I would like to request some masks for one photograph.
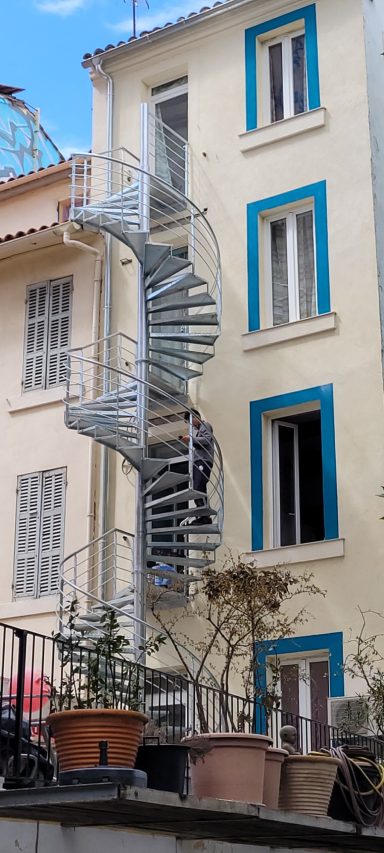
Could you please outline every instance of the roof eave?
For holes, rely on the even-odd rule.
[[[143,48],[143,46],[154,43],[167,37],[171,36],[200,24],[226,12],[230,9],[246,5],[253,0],[223,0],[220,4],[200,13],[191,13],[192,16],[172,24],[166,25],[160,28],[140,36],[133,40],[106,50],[99,49],[82,61],[83,68],[87,68],[95,66],[95,61],[100,59],[107,60],[117,58],[128,51],[133,52]]]

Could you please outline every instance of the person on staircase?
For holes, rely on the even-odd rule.
[[[192,422],[193,464],[193,489],[204,494],[206,496],[195,499],[196,507],[208,506],[208,502],[207,489],[212,469],[214,457],[214,441],[213,430],[211,424],[203,420],[197,409],[191,409],[191,413],[186,411],[184,415],[184,420],[190,424],[190,418]],[[211,518],[208,514],[196,518],[192,523],[194,525],[202,525],[211,524]],[[188,447],[190,439],[189,434],[182,437],[182,440]]]

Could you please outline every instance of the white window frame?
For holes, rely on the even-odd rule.
[[[328,693],[330,696],[330,665],[329,652],[326,650],[318,652],[296,655],[287,654],[277,655],[279,666],[286,665],[298,665],[299,695],[299,717],[309,720],[311,720],[311,701],[310,678],[310,663],[323,662],[328,662]],[[300,745],[305,754],[311,750],[311,731],[310,727],[303,727],[301,734],[303,741]],[[267,657],[267,683],[272,681],[269,661]],[[281,697],[281,680],[279,677],[276,682],[276,691]]]
[[[300,544],[301,539],[300,532],[300,496],[299,471],[298,425],[279,419],[272,420],[272,469],[273,491],[273,543],[274,547],[281,547],[281,532],[280,528],[281,524],[280,509],[280,476],[279,453],[279,426],[292,429],[294,436],[294,473],[295,495],[295,528],[296,542],[292,544]]]
[[[166,89],[162,92],[154,95],[151,94],[149,101],[148,132],[148,139],[151,140],[152,128],[152,123],[154,120],[156,112],[156,104],[162,103],[173,99],[184,94],[188,94],[189,90],[188,79],[187,82],[174,87],[171,86],[172,80],[165,82],[163,85],[169,84],[170,88]],[[188,194],[188,183],[189,179],[188,170],[188,139],[184,141],[181,136],[174,131],[172,131],[180,140],[181,146],[184,142],[185,148],[185,194]],[[148,153],[149,157],[149,161],[150,171],[155,175],[155,146],[150,144]],[[156,85],[162,85],[160,83]]]
[[[272,253],[271,248],[271,223],[282,219],[286,219],[287,259],[288,283],[288,308],[289,314],[288,323],[300,320],[300,306],[299,293],[297,231],[296,220],[297,215],[308,212],[312,212],[313,226],[314,268],[315,312],[314,316],[318,316],[316,261],[315,209],[313,201],[296,207],[283,208],[279,211],[265,217],[263,223],[265,230],[265,249],[266,291],[265,295],[266,315],[266,325],[272,327],[286,324],[274,324],[273,311]]]
[[[276,124],[276,121],[272,121],[271,112],[271,86],[269,56],[269,47],[278,44],[282,45],[283,98],[283,108],[284,114],[282,120],[295,116],[294,105],[293,71],[292,62],[292,40],[300,35],[304,35],[305,53],[306,52],[305,28],[298,29],[264,41],[264,78],[265,82],[264,93],[264,113],[267,119],[266,124]],[[300,115],[308,111],[308,77],[306,68],[306,109]]]
[[[60,517],[60,525],[59,566],[63,557],[64,547],[66,500],[67,476],[67,469],[64,467],[20,475],[17,477],[15,527],[14,564],[12,591],[14,600],[29,598],[35,599],[57,594],[58,590],[50,576],[44,575],[43,561],[49,559],[53,551],[57,551],[57,546],[52,548],[45,548],[47,532],[49,537],[49,520],[52,519],[51,532],[54,536],[56,520]],[[60,505],[53,508],[45,506],[46,493],[45,488],[46,481],[56,475],[62,478],[62,488]],[[35,508],[31,509],[31,499],[28,500],[28,513],[20,507],[21,487],[24,479],[30,497],[31,493],[30,483],[35,482],[37,490],[35,501]],[[18,586],[20,582],[19,569],[21,576],[21,581],[24,585],[24,591],[18,593]],[[30,530],[30,519],[34,519],[35,523]],[[47,591],[41,591],[45,585]],[[45,523],[48,519],[48,529]],[[25,567],[23,576],[23,561]]]

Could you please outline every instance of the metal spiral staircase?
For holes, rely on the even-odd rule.
[[[201,570],[214,561],[215,553],[222,540],[223,518],[223,470],[221,452],[215,438],[211,472],[204,491],[194,488],[194,438],[187,384],[202,373],[204,363],[213,356],[220,329],[221,297],[220,256],[216,238],[204,214],[173,184],[175,171],[171,167],[169,182],[155,176],[149,162],[139,161],[125,151],[102,155],[78,155],[73,161],[71,218],[85,229],[107,232],[135,253],[139,268],[138,315],[138,342],[121,332],[69,352],[65,420],[67,427],[120,453],[126,469],[136,471],[136,535],[113,529],[64,560],[60,572],[60,610],[72,597],[77,597],[79,630],[89,639],[97,635],[105,609],[112,609],[127,637],[127,652],[137,656],[139,645],[153,628],[146,620],[147,599],[161,591],[164,607],[181,606],[191,584],[199,580]],[[190,431],[187,444],[180,438]]]

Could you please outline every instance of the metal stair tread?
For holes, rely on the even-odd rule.
[[[147,536],[147,547],[150,549],[160,549],[164,550],[169,549],[177,549],[181,551],[189,550],[214,551],[219,547],[219,543],[205,542],[175,542],[177,541],[159,542],[149,541]],[[167,556],[165,556],[163,561],[167,562]],[[156,535],[154,530],[152,535]]]
[[[205,499],[207,497],[204,493],[191,489],[187,489],[167,495],[145,503],[146,510],[150,507],[171,504],[175,504],[199,498]],[[191,511],[189,514],[193,514]]]
[[[201,372],[190,368],[185,367],[181,365],[171,365],[169,364],[165,366],[162,362],[155,359],[152,359],[150,367],[155,367],[168,373],[169,373],[177,378],[183,379],[185,381],[201,376]],[[152,377],[152,372],[150,369],[149,373]]]
[[[185,362],[189,361],[198,364],[202,364],[212,358],[212,352],[195,351],[188,348],[176,349],[172,349],[168,347],[161,347],[161,339],[156,339],[158,343],[158,347],[153,347],[149,341],[149,352],[168,356],[179,359]]]
[[[198,535],[202,534],[213,535],[222,533],[217,525],[210,525],[190,525],[171,527],[156,527],[147,531],[148,535],[157,535],[163,533],[178,535]],[[194,511],[190,510],[191,517]],[[182,546],[183,542],[178,544]],[[206,510],[204,507],[204,511],[206,514]],[[152,517],[156,519],[156,516]]]
[[[169,294],[177,292],[181,290],[188,290],[206,285],[208,284],[205,279],[193,273],[187,273],[187,274],[171,280],[159,286],[149,294],[146,294],[146,301],[149,302]],[[153,285],[147,285],[147,290]]]
[[[151,287],[163,282],[172,276],[175,275],[191,265],[191,260],[169,255],[164,259],[155,272],[147,276],[146,277],[146,287]]]
[[[157,340],[172,340],[177,342],[198,344],[208,346],[213,346],[218,338],[218,334],[210,334],[208,335],[204,334],[200,335],[196,334],[192,334],[168,331],[164,332],[156,332],[150,331],[150,341]]]
[[[151,243],[147,242],[145,249],[143,264],[144,268],[144,276],[147,277],[160,266],[159,265],[171,254],[171,244]]]
[[[188,483],[189,479],[189,475],[175,472],[168,470],[159,477],[158,479],[147,485],[143,492],[143,496],[156,493],[156,492],[171,488],[181,483]]]
[[[218,325],[218,318],[216,314],[211,314],[197,313],[195,314],[181,315],[178,317],[171,317],[166,319],[150,318],[148,322],[150,327],[180,325],[186,326],[197,325]]]
[[[187,298],[176,301],[174,300],[164,305],[154,305],[148,302],[147,310],[149,314],[164,312],[172,310],[181,310],[198,307],[202,307],[216,304],[215,301],[211,295],[207,293],[202,293],[200,294],[196,294]]]
[[[189,507],[164,513],[151,513],[150,515],[146,515],[146,522],[161,520],[165,518],[171,519],[191,517],[207,516],[208,514],[211,516],[217,516],[217,510],[210,507],[207,513],[207,507]]]
[[[199,558],[191,557],[180,557],[176,555],[168,555],[162,559],[166,561],[171,565],[177,565],[190,567],[195,568],[203,568],[213,563],[215,561],[208,559]],[[151,560],[151,554],[147,554],[147,560]]]

